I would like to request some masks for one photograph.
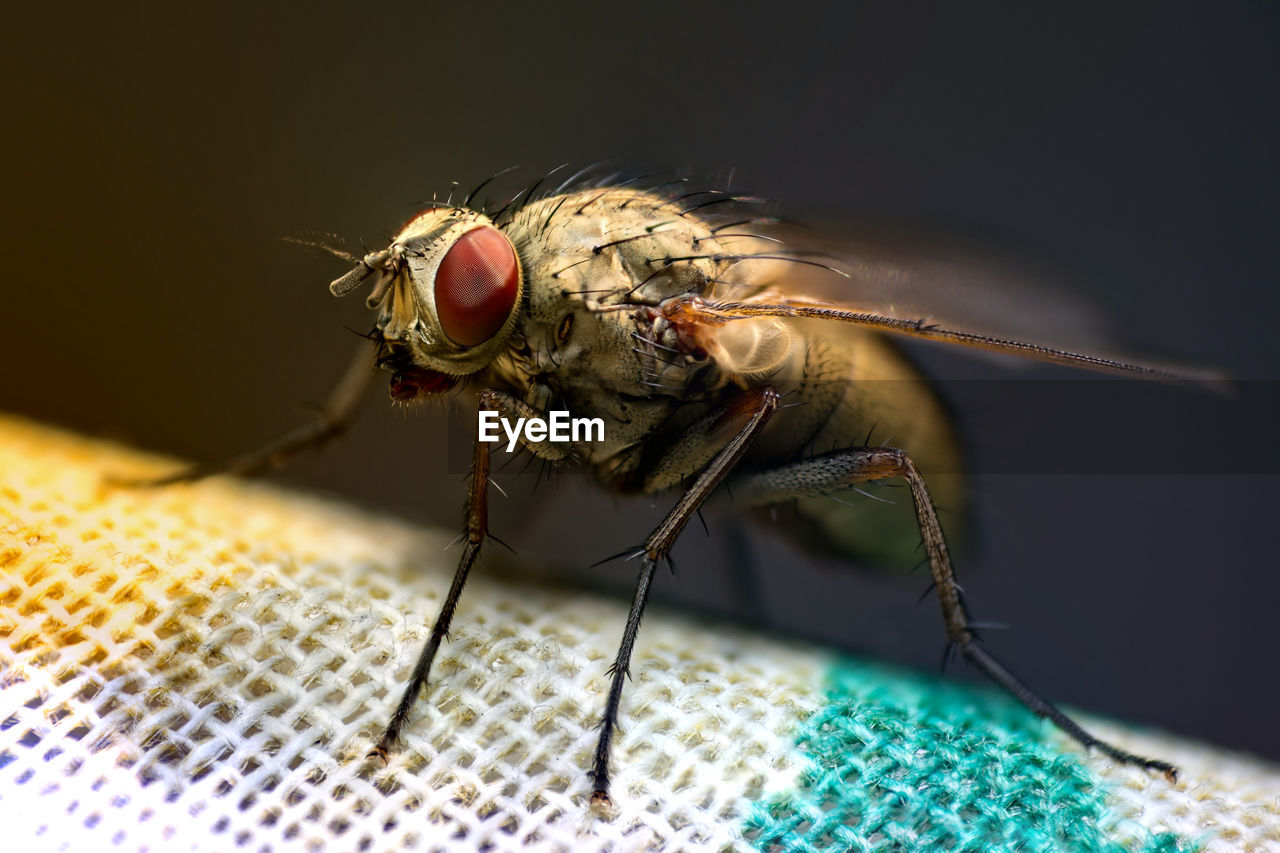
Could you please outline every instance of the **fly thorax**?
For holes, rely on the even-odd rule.
[[[580,191],[532,203],[517,216],[508,230],[517,246],[537,246],[537,251],[528,252],[527,278],[538,288],[559,289],[606,310],[626,304],[654,304],[679,293],[701,293],[725,264],[716,257],[725,251],[706,222],[686,212],[679,204],[650,193],[626,189]]]

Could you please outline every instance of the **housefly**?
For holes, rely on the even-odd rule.
[[[371,349],[360,352],[316,421],[224,466],[192,468],[150,484],[192,480],[215,472],[256,473],[346,431],[378,366],[390,373],[390,396],[400,402],[432,398],[458,388],[482,412],[524,424],[558,411],[604,422],[598,440],[520,433],[522,447],[548,463],[585,465],[604,488],[621,493],[677,493],[679,499],[643,543],[623,554],[640,564],[634,596],[614,663],[592,766],[593,804],[609,804],[610,752],[636,637],[655,574],[682,530],[718,486],[727,485],[738,508],[795,503],[811,544],[849,554],[847,502],[829,499],[881,480],[905,482],[951,649],[1078,742],[1124,763],[1175,776],[1172,764],[1134,754],[1093,736],[1009,671],[979,639],[958,586],[934,498],[922,472],[954,464],[961,454],[942,400],[898,349],[895,338],[916,338],[1117,374],[1177,380],[1182,373],[1042,344],[1008,330],[977,292],[949,297],[961,322],[940,319],[926,290],[885,290],[902,272],[865,256],[819,253],[772,220],[751,212],[757,200],[720,191],[685,192],[680,182],[643,190],[625,182],[575,183],[576,178],[538,196],[532,189],[493,214],[463,202],[430,203],[402,227],[386,248],[350,260],[355,266],[329,286],[338,297],[368,286],[367,304],[376,314]],[[470,571],[488,538],[487,495],[493,441],[476,440],[457,571],[402,697],[372,754],[386,758],[396,745],[448,630]],[[882,445],[852,440],[873,430],[894,440]]]

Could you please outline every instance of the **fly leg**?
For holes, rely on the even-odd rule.
[[[398,742],[403,728],[421,691],[428,681],[432,664],[442,642],[448,635],[448,631],[464,586],[488,533],[487,504],[491,451],[489,442],[476,441],[467,502],[465,506],[464,545],[452,582],[426,642],[400,700],[383,734],[369,755],[386,761]],[[499,411],[504,417],[518,411],[521,416],[538,415],[535,410],[510,395],[491,389],[484,389],[479,396],[479,411]],[[548,441],[524,445],[534,452],[554,461],[566,458],[570,449],[563,443]]]
[[[221,463],[199,463],[165,476],[140,479],[112,478],[112,484],[133,488],[146,488],[195,481],[217,474],[252,475],[283,466],[296,455],[308,449],[321,447],[346,431],[354,420],[375,373],[368,345],[362,343],[315,420],[291,431],[262,447]]]
[[[510,394],[492,389],[487,389],[480,394],[480,411],[496,411],[503,418],[509,420],[526,419],[544,419],[545,412]],[[572,442],[559,441],[549,438],[539,442],[526,441],[524,433],[520,432],[517,439],[522,446],[540,458],[553,462],[563,462],[576,458],[576,450]]]
[[[449,627],[469,573],[487,535],[487,504],[490,458],[490,447],[488,443],[476,441],[465,518],[463,550],[450,587],[399,703],[379,741],[369,755],[387,761],[390,753],[394,749],[419,693],[429,678],[430,670],[441,643],[447,636]]]
[[[973,665],[1040,717],[1046,718],[1086,748],[1095,748],[1118,762],[1161,772],[1172,781],[1176,779],[1177,769],[1168,763],[1139,756],[1097,739],[1051,703],[1037,695],[999,661],[976,638],[955,577],[944,536],[922,476],[905,451],[887,447],[870,447],[829,453],[781,467],[743,476],[730,482],[735,501],[749,505],[764,505],[796,498],[819,496],[859,483],[890,478],[904,479],[910,490],[920,532],[925,545],[949,643]]]
[[[665,479],[662,470],[671,466],[672,458],[684,463],[701,456],[710,457],[691,470],[703,469],[697,478],[633,557],[643,557],[632,604],[616,658],[609,670],[611,682],[592,767],[593,787],[592,804],[603,807],[609,806],[609,756],[612,738],[616,728],[621,697],[642,615],[647,601],[656,566],[666,558],[680,532],[710,494],[732,469],[778,406],[779,396],[771,386],[745,392],[689,429],[653,470],[660,478]],[[728,442],[718,441],[729,428],[734,428]]]

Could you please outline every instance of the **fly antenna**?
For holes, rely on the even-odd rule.
[[[361,259],[347,250],[328,242],[313,238],[298,236],[287,236],[280,238],[285,242],[320,251],[352,263],[359,263]],[[324,235],[333,240],[339,240],[337,235]]]

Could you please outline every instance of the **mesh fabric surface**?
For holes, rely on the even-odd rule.
[[[588,808],[590,758],[612,658],[625,620],[625,603],[487,580],[481,557],[425,693],[389,766],[366,759],[413,665],[454,568],[453,533],[428,531],[260,485],[225,480],[140,492],[105,488],[102,475],[167,472],[172,464],[17,420],[0,418],[0,810],[10,849],[280,850],[1017,849],[1280,849],[1280,772],[1259,762],[1089,719],[1100,735],[1182,766],[1177,784],[1088,755],[1003,697],[860,662],[841,662],[822,651],[651,612],[639,637],[614,755],[616,812],[603,817]]]

